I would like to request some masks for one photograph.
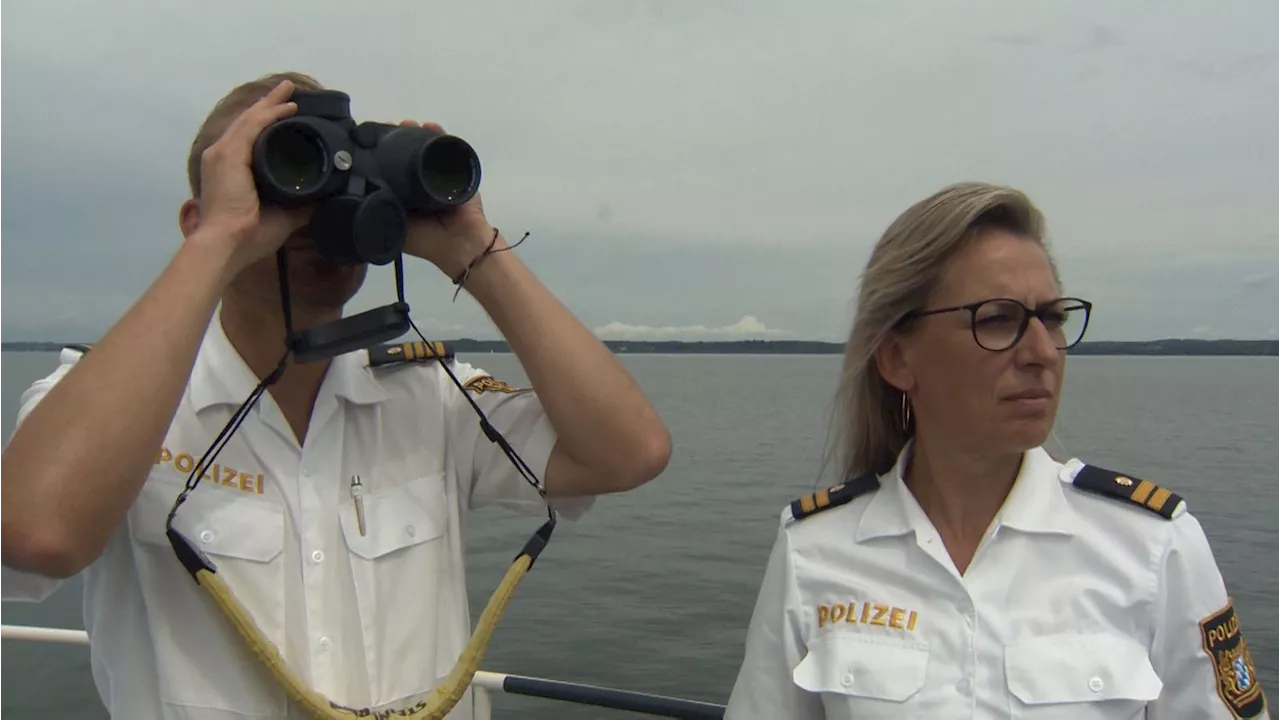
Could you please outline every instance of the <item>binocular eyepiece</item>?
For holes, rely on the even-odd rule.
[[[403,250],[409,214],[428,216],[446,212],[474,197],[481,179],[480,159],[470,145],[460,138],[418,126],[402,126],[371,122],[356,123],[349,112],[350,97],[341,91],[294,91],[291,99],[298,104],[295,114],[271,124],[257,137],[253,150],[252,169],[260,200],[284,206],[316,203],[309,232],[320,254],[340,264],[388,264]]]

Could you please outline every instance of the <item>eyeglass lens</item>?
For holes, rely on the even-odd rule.
[[[1015,302],[1007,300],[993,300],[984,303],[975,309],[973,316],[973,329],[975,338],[982,347],[991,350],[1004,350],[1016,343],[1025,332],[1023,323],[1030,320],[1027,316],[1027,309]],[[1076,300],[1063,299],[1043,308],[1039,313],[1041,321],[1058,349],[1066,349],[1080,340],[1086,325],[1087,312],[1085,306]]]

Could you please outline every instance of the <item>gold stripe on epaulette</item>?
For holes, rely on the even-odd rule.
[[[1156,487],[1155,484],[1147,480],[1141,480],[1130,496],[1131,501],[1140,504],[1146,502],[1149,496]]]
[[[1162,488],[1158,488],[1154,493],[1145,503],[1148,507],[1155,511],[1160,512],[1172,494],[1169,490]]]
[[[434,341],[429,343],[425,343],[421,341],[404,342],[401,347],[405,361],[411,361],[419,359],[432,359],[445,356],[445,351],[444,344],[439,341]]]
[[[810,494],[800,498],[800,503],[802,512],[807,514],[812,512],[816,509],[815,504],[815,495]]]
[[[824,508],[830,504],[830,498],[829,489],[822,489],[816,493],[816,508]]]

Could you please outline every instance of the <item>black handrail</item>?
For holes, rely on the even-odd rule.
[[[722,720],[725,710],[723,705],[590,685],[557,681],[518,675],[504,675],[502,687],[506,693],[551,699],[586,705],[643,713],[660,717],[677,718],[683,720]]]

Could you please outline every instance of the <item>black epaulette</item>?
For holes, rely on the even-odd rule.
[[[1179,495],[1148,481],[1090,465],[1086,465],[1075,475],[1072,485],[1084,491],[1126,501],[1168,519],[1172,519],[1184,499]]]
[[[439,341],[424,342],[420,341],[392,343],[373,346],[367,349],[369,367],[375,367],[408,363],[434,361],[438,359],[452,360],[454,356],[452,348],[449,344]]]
[[[826,510],[846,504],[861,496],[874,491],[880,487],[878,477],[873,473],[868,473],[841,484],[806,495],[791,502],[790,507],[792,521],[797,521]]]
[[[69,349],[77,351],[83,355],[88,353],[91,349],[91,345],[74,343],[72,344],[63,345],[64,349]]]

